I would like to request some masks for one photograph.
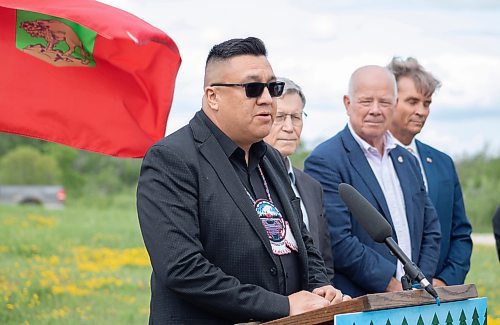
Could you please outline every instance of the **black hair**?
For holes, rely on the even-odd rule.
[[[227,40],[219,44],[213,46],[208,55],[206,62],[206,64],[213,61],[221,61],[226,60],[235,56],[244,55],[267,56],[267,51],[263,42],[259,38],[253,37],[248,37],[244,39],[240,38]]]

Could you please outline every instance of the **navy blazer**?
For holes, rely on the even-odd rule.
[[[426,176],[429,196],[437,212],[439,218],[441,229],[441,243],[440,256],[436,272],[435,277],[441,279],[448,285],[454,285],[463,284],[466,276],[470,268],[470,261],[472,250],[472,243],[471,236],[472,228],[466,214],[460,183],[452,159],[447,155],[417,140],[416,144],[422,164]]]
[[[324,193],[324,201],[335,259],[335,273],[334,284],[345,293],[355,297],[369,293],[384,292],[391,278],[395,276],[397,261],[384,243],[376,243],[353,217],[340,197],[338,190],[339,183],[348,183],[357,189],[388,221],[393,229],[393,237],[397,241],[394,227],[384,195],[372,170],[361,148],[347,127],[333,137],[316,147],[305,162],[305,172],[318,180],[322,185]],[[411,259],[422,271],[430,281],[434,275],[439,255],[439,242],[440,238],[439,223],[436,212],[427,194],[416,158],[404,148],[397,146],[390,153],[403,193],[408,224],[410,232],[412,250]]]
[[[255,320],[269,320],[289,315],[289,304],[285,289],[285,272],[279,258],[273,253],[267,234],[234,169],[219,143],[200,116],[203,112],[198,112],[188,125],[158,142],[149,149],[142,164],[137,193],[137,206],[140,225],[144,241],[149,254],[153,270],[151,280],[150,324],[230,324]],[[261,163],[266,179],[275,189],[283,210],[297,243],[302,289],[311,291],[315,288],[329,284],[324,264],[301,218],[300,203],[293,191],[280,154],[269,145]]]

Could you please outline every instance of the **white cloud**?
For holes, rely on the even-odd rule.
[[[174,101],[167,129],[169,133],[182,126],[200,108],[204,62],[210,48],[215,44],[233,37],[257,36],[263,39],[269,51],[269,59],[277,75],[292,78],[304,88],[308,102],[306,110],[310,113],[303,134],[304,142],[313,144],[338,132],[346,122],[342,99],[351,72],[359,66],[370,64],[386,65],[393,56],[414,56],[443,82],[443,87],[434,99],[432,110],[474,115],[475,111],[491,111],[490,115],[478,116],[472,120],[464,118],[450,122],[445,114],[432,114],[422,136],[427,141],[453,154],[472,153],[482,149],[487,142],[497,155],[500,151],[500,140],[493,132],[500,119],[500,31],[500,6],[493,1],[476,1],[472,4],[466,1],[421,1],[401,2],[394,0],[376,1],[266,1],[238,2],[226,0],[213,1],[105,0],[105,2],[129,11],[164,31],[172,37],[179,47],[183,61],[178,76]]]

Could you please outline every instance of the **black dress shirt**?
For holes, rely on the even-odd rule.
[[[267,146],[262,140],[251,145],[248,157],[248,166],[246,162],[244,150],[239,147],[211,121],[202,110],[201,117],[223,149],[243,185],[254,200],[263,199],[269,199],[267,195],[263,181],[258,168],[259,164],[266,152]],[[286,290],[286,296],[299,291],[301,287],[300,282],[301,276],[299,263],[297,253],[292,250],[292,253],[278,256],[283,266]],[[270,182],[266,181],[271,196],[272,202],[279,211],[283,211],[282,207],[274,188]],[[284,220],[287,220],[287,216],[282,213]],[[249,197],[248,203],[254,205]],[[264,178],[268,177],[264,174]]]

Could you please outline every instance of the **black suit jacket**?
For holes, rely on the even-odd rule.
[[[199,111],[188,125],[152,146],[144,158],[138,186],[137,199],[138,216],[144,241],[152,263],[150,324],[221,324],[257,320],[269,320],[289,315],[288,299],[284,294],[285,290],[282,266],[278,257],[274,255],[268,238],[259,218],[230,162],[216,139],[202,120]],[[267,179],[275,189],[298,245],[298,256],[301,268],[302,288],[308,290],[329,284],[323,262],[301,219],[299,200],[295,197],[279,153],[269,146],[261,164]]]
[[[323,191],[320,183],[313,178],[297,168],[293,167],[293,172],[295,176],[295,184],[303,203],[308,216],[310,234],[316,246],[319,250],[324,260],[328,273],[328,277],[333,284],[334,270],[333,272],[334,262],[331,244],[330,235],[323,205]]]

